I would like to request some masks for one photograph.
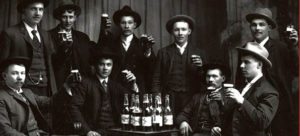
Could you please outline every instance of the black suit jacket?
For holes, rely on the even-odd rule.
[[[81,122],[82,124],[82,129],[81,133],[84,135],[88,133],[86,132],[93,131],[101,131],[99,127],[98,125],[97,127],[97,119],[99,115],[99,109],[101,105],[102,102],[103,88],[99,80],[96,76],[95,76],[88,78],[84,78],[81,84],[77,89],[75,88],[75,92],[69,106],[70,113],[73,120],[73,122]],[[120,126],[120,118],[121,110],[123,103],[124,96],[123,93],[125,92],[130,92],[125,90],[128,90],[112,80],[108,80],[108,91],[110,94],[110,100],[112,108],[113,113],[114,123],[118,126]]]
[[[222,130],[225,136],[266,136],[269,131],[269,128],[278,108],[279,102],[279,96],[277,90],[263,77],[262,77],[252,85],[252,86],[244,96],[244,101],[242,105],[238,105],[230,99],[227,101],[225,101],[225,123]]]
[[[151,80],[155,55],[153,51],[153,49],[150,56],[149,57],[145,57],[144,52],[145,54],[144,48],[141,44],[139,39],[134,35],[127,52],[126,53],[122,45],[121,36],[115,37],[110,33],[108,35],[104,35],[102,32],[101,35],[99,39],[102,39],[99,46],[107,46],[113,49],[115,53],[119,56],[119,59],[114,64],[113,73],[112,71],[111,78],[120,83],[124,86],[128,88],[130,88],[127,83],[124,79],[124,75],[122,75],[121,71],[125,69],[132,71],[133,73],[136,77],[136,81],[139,88],[140,93],[148,92],[151,88],[151,84],[152,80]]]
[[[67,60],[71,60],[73,64],[73,69],[78,69],[80,73],[80,74],[85,75],[90,74],[91,70],[90,67],[91,51],[96,43],[92,41],[90,41],[90,38],[84,33],[72,29],[72,37],[73,41],[72,46],[68,48],[67,45],[62,44],[60,41],[58,33],[60,31],[60,27],[58,26],[49,31],[54,42],[54,46],[55,52],[53,56],[53,62],[54,72],[56,80],[57,86],[58,88],[62,87],[63,84],[66,79],[66,78],[70,73],[70,64],[69,66]],[[66,52],[64,51],[69,50]]]
[[[17,56],[23,56],[32,59],[33,51],[33,42],[28,33],[23,22],[20,23],[6,29],[1,33],[0,40],[0,63],[1,63],[6,59],[10,57]],[[45,61],[46,66],[47,70],[48,82],[50,89],[51,93],[53,94],[57,92],[57,88],[56,86],[54,73],[52,63],[52,55],[54,51],[52,40],[50,35],[45,31],[39,28],[38,29],[38,30],[44,45]]]

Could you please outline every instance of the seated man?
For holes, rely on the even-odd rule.
[[[224,133],[225,136],[267,136],[271,135],[270,131],[270,125],[277,111],[279,103],[279,97],[278,92],[263,75],[263,71],[267,69],[272,67],[272,62],[268,59],[269,53],[265,47],[261,46],[257,43],[252,42],[248,42],[244,48],[237,48],[241,57],[240,60],[240,69],[244,78],[246,79],[244,86],[236,87],[241,89],[229,88],[225,91],[225,98],[229,101],[226,101],[225,106],[225,116]]]
[[[193,99],[185,107],[182,112],[179,113],[176,120],[177,124],[180,124],[180,130],[183,135],[189,135],[189,131],[193,133],[193,136],[221,136],[221,122],[222,122],[221,118],[223,106],[224,103],[222,98],[223,92],[222,84],[224,83],[230,74],[229,69],[226,67],[218,63],[211,63],[203,66],[205,77],[206,84],[207,88],[206,91],[202,91],[193,97]]]
[[[69,89],[68,95],[63,91],[61,91],[50,98],[45,96],[37,96],[29,89],[22,88],[30,62],[30,59],[26,57],[15,57],[13,58],[9,58],[1,63],[0,68],[3,76],[4,82],[0,87],[0,136],[23,136],[27,135],[32,136],[38,136],[42,134],[48,134],[44,131],[50,132],[50,128],[47,123],[40,111],[40,107],[50,108],[50,104],[53,104],[57,106],[58,109],[63,103],[55,103],[63,97],[65,98],[69,98],[71,94]]]
[[[106,130],[113,127],[120,126],[120,117],[122,102],[124,91],[129,92],[131,91],[110,79],[110,75],[116,60],[117,56],[108,48],[104,46],[94,57],[94,61],[91,63],[94,65],[96,73],[93,77],[84,78],[78,88],[71,88],[74,89],[74,94],[71,101],[69,106],[71,117],[75,124],[81,124],[78,134],[90,136],[98,136],[107,134]],[[131,71],[123,71],[127,82],[131,85],[132,91],[137,92],[138,90],[136,82],[136,78]]]

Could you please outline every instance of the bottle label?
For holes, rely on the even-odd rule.
[[[163,126],[163,123],[162,116],[160,115],[154,115],[153,119],[153,123],[158,124],[159,124],[160,128],[161,127]]]
[[[121,124],[129,124],[129,114],[122,114],[121,117]]]
[[[165,115],[164,118],[164,124],[167,125],[173,125],[173,115]]]
[[[153,126],[152,125],[152,120],[151,116],[144,116],[146,117],[142,117],[142,126],[149,127]]]
[[[141,117],[137,116],[133,116],[133,126],[141,126],[140,119],[141,121]]]

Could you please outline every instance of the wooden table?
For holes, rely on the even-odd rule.
[[[112,129],[109,129],[108,131],[110,135],[115,136],[177,136],[177,135],[179,131],[179,130],[175,128],[170,130],[151,131],[146,132],[144,131],[135,131],[127,130],[123,130],[120,128],[116,128]]]

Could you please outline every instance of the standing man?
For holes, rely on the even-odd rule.
[[[278,92],[270,83],[264,76],[263,70],[267,69],[272,67],[272,63],[268,59],[269,54],[268,51],[257,43],[250,42],[243,48],[237,48],[240,56],[240,62],[241,60],[240,67],[242,74],[245,79],[246,85],[238,87],[238,90],[234,88],[228,88],[225,93],[226,99],[230,99],[225,104],[225,109],[226,113],[224,118],[226,119],[224,127],[225,132],[224,133],[225,136],[267,136],[272,135],[270,131],[270,126],[278,108],[279,100],[279,96]]]
[[[173,17],[167,22],[166,27],[167,31],[175,38],[175,42],[170,45],[159,50],[158,53],[153,76],[152,92],[160,92],[164,95],[169,93],[171,97],[171,106],[174,110],[174,115],[177,115],[184,107],[196,92],[200,90],[200,86],[199,83],[202,70],[202,66],[206,59],[204,52],[195,47],[195,45],[188,43],[188,39],[193,30],[195,22],[193,18],[185,15],[178,15]]]
[[[133,72],[137,79],[137,83],[139,87],[142,94],[149,91],[151,85],[152,63],[153,65],[155,55],[152,49],[152,45],[154,44],[154,39],[150,36],[145,35],[140,39],[134,34],[134,30],[139,27],[142,21],[140,15],[136,12],[132,10],[129,6],[124,6],[123,8],[117,11],[113,15],[113,21],[118,27],[121,31],[121,35],[120,35],[115,38],[111,34],[105,35],[105,33],[100,33],[104,36],[99,36],[105,39],[111,39],[109,40],[103,40],[103,44],[106,46],[110,46],[114,51],[114,52],[120,56],[120,63],[117,65],[115,65],[112,75],[112,77],[122,84],[123,86],[127,86],[127,84],[122,73],[123,70],[128,70]]]
[[[130,91],[111,79],[110,75],[115,63],[118,58],[116,54],[110,49],[104,46],[97,54],[93,60],[93,65],[95,66],[96,74],[90,77],[83,78],[81,85],[78,87],[72,89],[76,90],[69,106],[71,117],[73,119],[74,123],[77,122],[81,123],[80,135],[95,136],[107,136],[107,129],[114,127],[120,127],[121,122],[120,117],[122,105],[123,100],[125,92],[138,92],[138,88],[136,84],[136,78],[132,72],[128,71],[124,71],[125,78],[131,87]]]
[[[49,0],[23,0],[18,3],[17,8],[18,12],[22,13],[22,21],[18,24],[14,26],[8,28],[3,31],[0,38],[0,62],[2,62],[6,59],[10,57],[17,56],[22,56],[30,58],[31,64],[30,68],[28,70],[28,74],[25,82],[25,86],[29,88],[36,94],[43,96],[49,96],[53,95],[57,91],[54,74],[53,70],[52,63],[53,46],[51,38],[49,34],[45,30],[40,29],[38,25],[42,19],[44,11],[44,8],[48,6]]]
[[[197,95],[193,96],[192,100],[187,104],[177,117],[176,121],[179,126],[181,134],[188,136],[191,131],[194,136],[221,136],[222,129],[221,129],[223,121],[224,94],[224,88],[222,88],[223,83],[229,78],[230,73],[229,69],[222,64],[218,63],[210,63],[212,64],[207,64],[203,66],[203,70],[205,75],[206,87],[205,91],[197,93]]]
[[[63,84],[69,74],[70,74],[71,70],[79,70],[80,75],[85,75],[90,74],[91,69],[90,68],[90,63],[86,60],[90,60],[92,47],[95,43],[90,40],[87,34],[74,30],[74,26],[77,19],[81,12],[81,8],[73,3],[72,0],[62,0],[58,7],[54,9],[53,14],[54,18],[60,21],[60,24],[56,27],[49,31],[51,35],[54,42],[55,53],[54,55],[53,62],[54,72],[56,80],[57,86],[59,89]]]
[[[292,96],[292,89],[291,91],[293,77],[298,76],[299,63],[298,46],[298,36],[297,32],[294,28],[286,33],[290,34],[288,35],[287,44],[273,39],[268,35],[271,33],[272,29],[276,28],[276,24],[272,17],[272,13],[269,9],[265,8],[257,8],[255,11],[245,16],[250,25],[251,33],[254,39],[253,41],[257,43],[261,46],[266,48],[269,53],[268,59],[273,63],[273,67],[265,71],[264,72],[266,79],[278,90],[280,97],[280,101],[278,113],[272,123],[272,131],[274,136],[294,136],[298,135],[298,120],[294,120],[296,119],[299,113],[294,110]],[[242,76],[242,72],[238,70],[237,84],[242,84],[244,80]]]

